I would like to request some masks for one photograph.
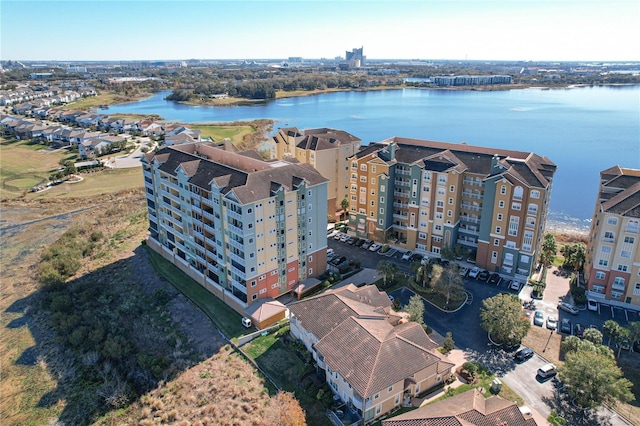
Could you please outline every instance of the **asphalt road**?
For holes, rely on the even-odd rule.
[[[447,313],[425,302],[424,320],[435,332],[430,336],[439,343],[447,332],[452,332],[456,347],[463,350],[469,360],[478,362],[490,369],[525,400],[528,406],[547,417],[550,413],[552,406],[560,408],[559,412],[573,425],[630,425],[614,412],[604,408],[594,411],[578,409],[558,391],[563,386],[557,379],[541,380],[537,375],[537,369],[547,362],[538,354],[520,365],[513,360],[514,350],[508,351],[492,346],[487,337],[487,333],[480,327],[479,313],[484,299],[502,292],[516,294],[523,300],[530,300],[532,287],[525,285],[518,291],[510,290],[504,280],[496,285],[464,277],[465,288],[469,297],[467,303],[455,313]],[[595,324],[601,331],[604,321],[613,318],[623,326],[629,321],[640,321],[637,313],[605,307],[598,312],[583,310],[575,316],[557,309],[557,300],[536,300],[536,308],[545,312],[545,318],[551,313],[561,319],[567,317],[574,323],[578,322],[586,326]],[[362,267],[375,269],[381,260],[388,260],[397,264],[400,271],[410,273],[410,263],[401,259],[402,252],[388,257],[328,238],[328,246],[333,248],[336,254],[360,261]],[[390,293],[394,298],[399,299],[404,307],[415,293],[403,287]]]

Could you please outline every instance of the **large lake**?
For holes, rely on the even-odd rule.
[[[276,127],[295,126],[301,129],[307,128],[328,127],[344,130],[360,138],[366,144],[397,136],[452,142],[464,142],[475,145],[535,152],[551,159],[558,167],[553,185],[550,220],[551,228],[563,227],[587,231],[596,199],[600,171],[615,165],[640,169],[640,86],[606,86],[548,90],[532,89],[497,91],[458,91],[411,89],[362,92],[343,92],[277,100],[245,106],[217,107],[188,106],[163,100],[171,92],[162,92],[139,102],[110,106],[108,113],[158,114],[166,120],[188,123],[207,122],[226,122],[266,118],[276,120]]]

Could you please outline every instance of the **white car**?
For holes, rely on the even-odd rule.
[[[520,289],[520,284],[519,282],[514,280],[511,284],[510,288],[513,290],[519,291]]]
[[[462,277],[466,276],[469,271],[469,268],[465,266],[460,266],[459,269],[459,273]]]
[[[471,278],[476,279],[481,271],[479,267],[473,267],[469,272],[468,276]]]
[[[379,250],[382,246],[381,245],[377,243],[373,243],[369,248],[369,251],[375,252]]]
[[[409,260],[413,254],[412,251],[408,251],[404,253],[402,257],[402,260]]]
[[[349,238],[349,235],[345,234],[341,235],[339,240],[342,242],[346,242]]]

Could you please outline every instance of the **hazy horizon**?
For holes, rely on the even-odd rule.
[[[217,60],[264,60],[294,57],[331,60],[354,48],[364,47],[364,53],[369,60],[409,60],[571,62],[639,62],[640,54],[634,43],[640,39],[640,3],[636,0],[523,0],[519,1],[491,0],[436,0],[372,1],[368,0],[334,1],[182,1],[146,0],[130,1],[109,0],[97,1],[85,0],[61,1],[1,0],[0,60],[25,61],[134,61]]]

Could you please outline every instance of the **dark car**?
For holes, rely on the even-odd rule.
[[[524,362],[530,358],[534,355],[534,351],[531,349],[527,347],[523,347],[515,353],[514,357],[516,361],[520,362]]]
[[[583,338],[585,327],[578,323],[577,322],[574,326],[574,335],[580,338]]]
[[[493,284],[494,284],[498,285],[502,278],[496,273],[494,273],[489,276],[488,283]]]
[[[572,325],[570,320],[565,318],[566,319],[562,319],[560,326],[560,332],[567,334],[571,334]]]
[[[354,244],[355,246],[360,247],[367,241],[364,239],[358,239]]]
[[[340,265],[347,260],[345,256],[339,256],[341,257],[337,257],[331,260],[330,263],[335,266],[339,266]]]
[[[354,245],[358,239],[358,238],[353,237],[349,237],[346,242],[350,245]]]
[[[486,281],[489,277],[489,272],[485,270],[484,270],[480,272],[477,279],[481,281]]]

